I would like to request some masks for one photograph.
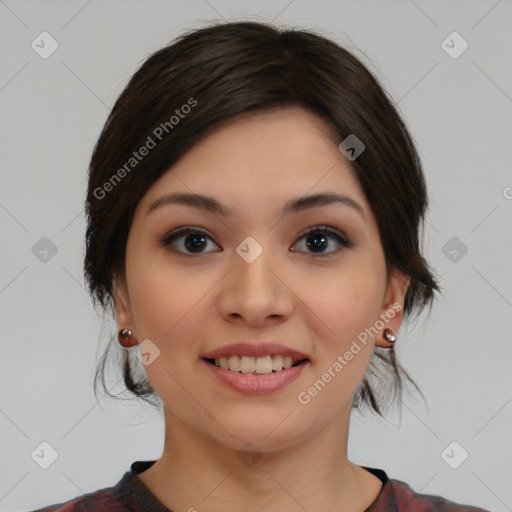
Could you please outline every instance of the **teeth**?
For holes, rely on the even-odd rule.
[[[231,356],[226,362],[226,358],[220,358],[225,360],[224,365],[225,366],[227,362],[228,368],[229,370],[238,372],[239,370],[240,372],[240,364],[241,364],[239,356]]]
[[[287,356],[277,355],[271,356],[269,355],[261,357],[239,356],[234,355],[228,358],[219,358],[215,359],[215,365],[224,369],[236,372],[241,372],[245,374],[257,373],[258,374],[264,375],[290,368],[299,361]]]
[[[268,374],[272,373],[272,357],[270,356],[263,356],[265,357],[260,357],[256,358],[256,373],[261,374]]]
[[[283,356],[279,355],[278,355],[271,357],[272,361],[272,370],[277,371],[279,371],[283,369]]]
[[[256,371],[256,361],[254,357],[242,356],[240,359],[240,371],[243,373],[251,373],[255,371]]]

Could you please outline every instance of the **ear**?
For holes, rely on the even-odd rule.
[[[382,329],[383,332],[385,328],[391,329],[396,335],[400,328],[403,318],[403,311],[405,295],[410,283],[410,277],[399,271],[394,271],[390,277],[387,286],[380,318],[384,321],[385,325]],[[389,348],[390,344],[383,336],[382,331],[375,338],[375,345],[384,348]]]
[[[129,328],[135,337],[134,323],[131,308],[126,280],[124,275],[115,275],[113,281],[113,297],[117,328],[118,331],[125,328]]]

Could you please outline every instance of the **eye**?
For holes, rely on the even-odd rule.
[[[187,254],[202,254],[210,251],[204,251],[203,249],[208,246],[208,240],[213,241],[211,237],[204,231],[197,228],[183,228],[176,232],[167,234],[159,243],[164,247],[172,246],[172,248],[175,252]],[[213,244],[217,249],[218,247],[214,242]],[[187,251],[182,250],[183,246]]]
[[[349,248],[355,245],[347,239],[341,232],[331,229],[326,226],[316,226],[311,228],[299,238],[299,241],[305,241],[306,248],[312,251],[314,255],[320,256],[329,255],[338,252],[342,247]],[[329,247],[329,239],[334,240],[334,250],[327,252],[323,250]],[[291,250],[296,251],[296,248]]]

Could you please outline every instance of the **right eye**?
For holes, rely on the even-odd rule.
[[[208,246],[208,240],[212,241],[213,245],[218,248],[208,233],[198,228],[183,228],[176,232],[172,232],[166,235],[160,242],[162,247],[170,247],[172,251],[185,255],[191,255],[195,254],[200,255],[210,251],[204,251],[203,249]]]

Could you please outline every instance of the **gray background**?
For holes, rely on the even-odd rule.
[[[444,291],[430,317],[400,332],[398,354],[425,394],[429,407],[413,396],[402,407],[402,416],[390,414],[386,420],[357,415],[353,416],[349,452],[354,462],[385,469],[391,477],[405,480],[416,490],[499,511],[512,510],[511,465],[512,384],[511,369],[512,249],[511,100],[512,0],[452,1],[264,1],[202,0],[186,1],[24,1],[0,0],[2,64],[0,76],[1,154],[0,222],[2,233],[0,276],[1,403],[0,412],[1,445],[0,510],[21,512],[115,484],[133,461],[160,457],[163,444],[163,426],[157,413],[139,405],[94,399],[92,381],[96,358],[114,324],[100,322],[85,291],[82,275],[86,171],[91,151],[113,102],[141,61],[186,28],[199,27],[211,19],[251,19],[314,28],[353,49],[374,72],[393,96],[413,135],[424,163],[432,200],[425,237],[425,254],[441,278]],[[48,469],[42,469],[30,455],[45,440],[60,454]],[[60,46],[45,60],[30,45],[45,30]],[[470,456],[457,470],[447,464],[460,462],[461,448],[441,454],[455,440]],[[470,46],[457,58],[448,55],[463,48],[461,39],[444,40],[456,30]],[[49,246],[48,238],[58,251],[43,253]]]

